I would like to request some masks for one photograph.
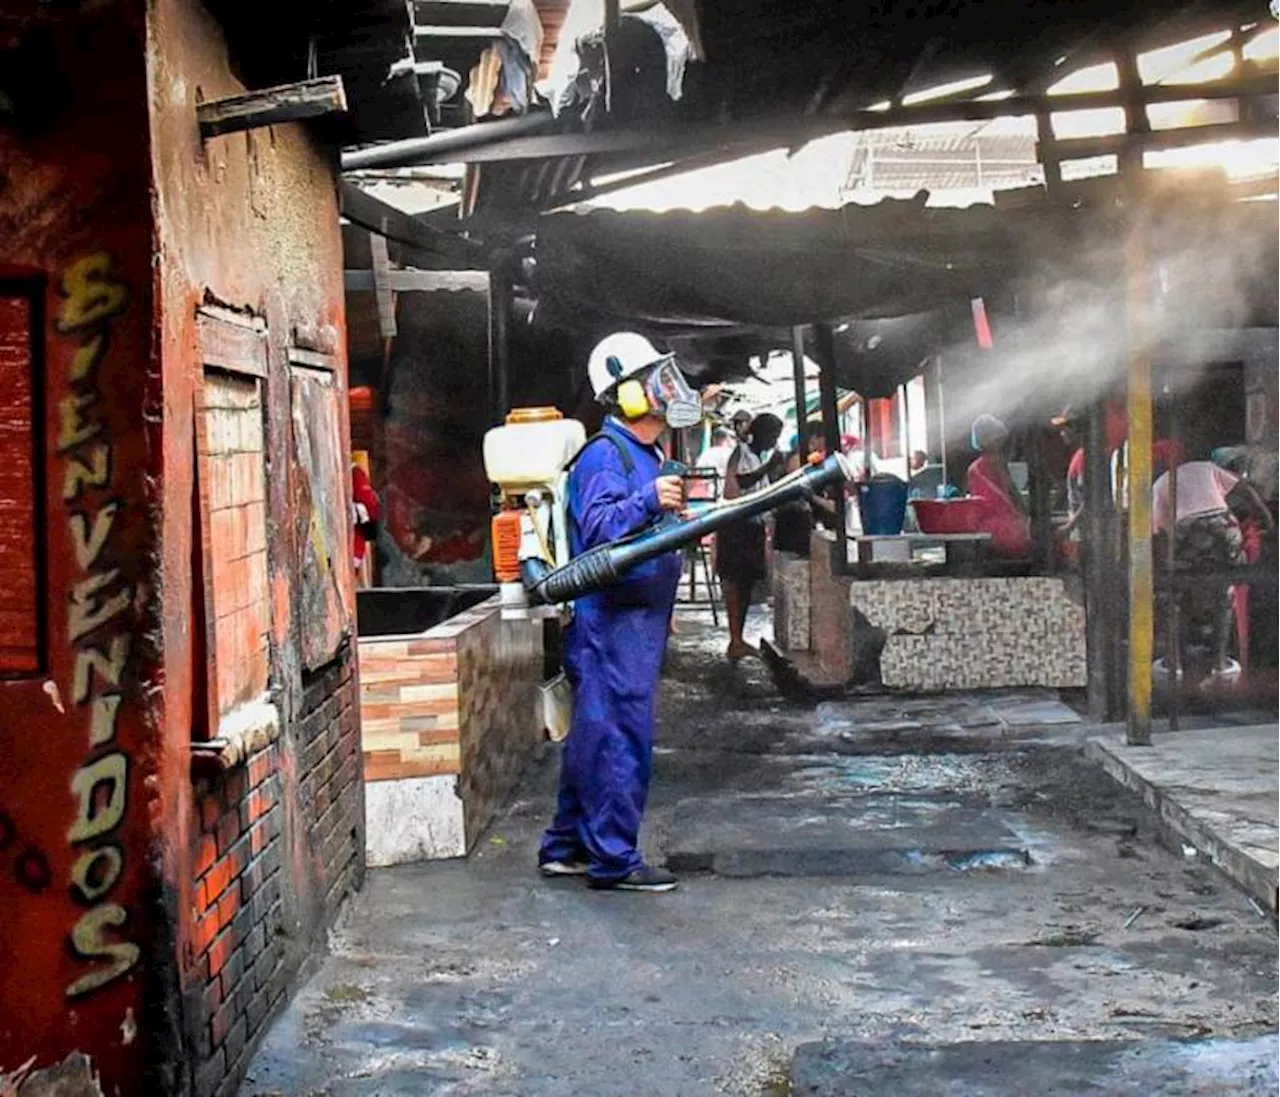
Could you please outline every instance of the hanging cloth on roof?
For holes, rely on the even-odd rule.
[[[540,58],[544,36],[542,23],[532,0],[511,0],[509,8],[500,28],[504,38],[518,44],[535,70]]]
[[[522,46],[514,39],[501,38],[494,44],[500,58],[499,89],[510,111],[520,115],[526,113],[534,96],[532,65]]]
[[[668,97],[674,101],[680,101],[683,93],[683,82],[686,66],[693,53],[692,45],[684,29],[663,3],[658,3],[652,7],[636,13],[629,13],[628,17],[642,21],[657,33],[661,40],[665,51],[667,72],[666,89]]]
[[[465,95],[475,117],[479,118],[490,114],[498,88],[501,65],[501,57],[497,50],[492,46],[485,49],[476,65],[470,71],[467,89]]]
[[[499,87],[511,110],[522,115],[537,98],[534,82],[541,54],[544,33],[542,23],[532,0],[512,0],[501,27],[502,35],[496,43],[501,63]]]

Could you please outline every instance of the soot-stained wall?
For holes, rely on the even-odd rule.
[[[196,103],[241,92],[220,27],[197,0],[115,0],[86,6],[29,2],[0,8],[0,87],[13,108],[0,115],[0,661],[0,925],[0,1071],[33,1059],[40,1069],[80,1052],[106,1094],[232,1094],[258,1036],[363,871],[363,812],[350,550],[345,340],[335,154],[307,127],[288,124],[200,141]]]
[[[305,125],[278,125],[201,141],[195,121],[196,104],[242,91],[218,25],[196,0],[158,0],[150,5],[149,99],[155,187],[159,358],[165,402],[163,509],[157,520],[163,582],[156,598],[158,658],[166,670],[161,694],[163,863],[177,945],[185,1069],[196,1094],[233,1093],[264,1024],[283,1003],[291,979],[363,872],[363,793],[359,769],[357,684],[349,537],[350,485],[341,246],[333,153]],[[230,756],[199,750],[196,781],[190,776],[191,728],[237,746]]]

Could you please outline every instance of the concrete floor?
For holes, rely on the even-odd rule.
[[[1083,733],[1045,696],[888,704],[883,700],[806,707],[780,702],[759,663],[730,669],[720,656],[725,640],[693,612],[683,615],[662,690],[656,771],[645,841],[650,858],[683,868],[682,888],[660,897],[590,892],[577,881],[543,882],[534,872],[536,841],[552,804],[557,760],[553,747],[526,776],[520,793],[468,860],[375,871],[332,935],[332,952],[265,1039],[241,1097],[382,1097],[435,1094],[457,1097],[696,1097],[720,1094],[1025,1094],[1032,1074],[1041,1093],[1159,1094],[1192,1061],[1203,1092],[1253,1094],[1276,1092],[1276,931],[1212,867],[1167,852],[1156,840],[1161,826],[1143,803],[1083,758]]]

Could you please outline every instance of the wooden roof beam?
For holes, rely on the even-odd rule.
[[[482,268],[486,266],[486,257],[482,249],[473,242],[455,234],[439,231],[363,191],[350,181],[343,181],[340,186],[341,213],[347,220],[381,236],[436,259],[446,260],[461,268]]]
[[[327,76],[316,79],[264,89],[201,103],[197,107],[197,119],[202,139],[281,123],[294,122],[347,111],[347,104],[342,78],[338,76]]]

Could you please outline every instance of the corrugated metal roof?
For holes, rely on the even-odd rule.
[[[919,137],[910,131],[887,131],[861,135],[853,155],[845,190],[899,191],[906,190],[978,190],[1022,186],[1043,181],[1043,170],[1037,159],[1036,139],[1032,136],[974,134],[972,126],[952,132]]]

